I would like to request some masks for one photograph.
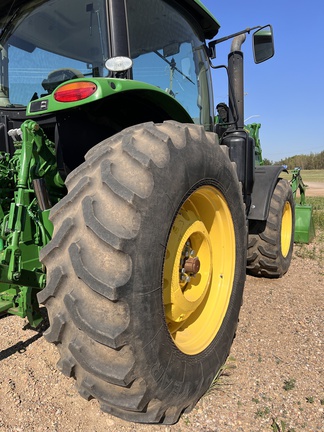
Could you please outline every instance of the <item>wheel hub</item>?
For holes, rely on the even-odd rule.
[[[184,212],[178,216],[177,226],[182,225],[182,227],[189,226],[183,232],[180,238],[177,249],[173,249],[176,253],[168,258],[173,260],[171,287],[169,294],[169,303],[166,309],[166,315],[170,321],[178,323],[187,319],[197,308],[202,302],[206,294],[212,270],[211,265],[211,248],[207,230],[202,221],[196,221],[192,222],[193,215],[187,213],[184,218]],[[199,257],[187,256],[193,254],[195,251],[188,246],[193,244],[195,248],[204,258],[201,264]]]
[[[200,261],[198,257],[193,258],[191,257],[186,260],[184,267],[185,272],[188,273],[192,274],[194,276],[199,272],[200,266]]]

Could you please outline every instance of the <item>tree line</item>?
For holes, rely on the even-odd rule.
[[[304,170],[324,169],[324,151],[318,153],[311,153],[307,155],[302,154],[289,157],[282,159],[279,161],[275,162],[265,158],[263,160],[264,165],[286,165],[288,169],[292,170],[297,167],[299,167]]]

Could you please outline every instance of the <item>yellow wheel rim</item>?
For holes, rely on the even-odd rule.
[[[290,204],[287,200],[285,204],[283,211],[281,229],[281,250],[283,257],[287,256],[289,252],[292,238],[292,232],[293,228],[292,223],[292,209]]]
[[[220,191],[212,186],[202,186],[194,191],[186,200],[180,209],[172,226],[168,241],[164,265],[163,298],[166,321],[170,335],[178,348],[184,353],[190,355],[198,354],[208,347],[218,333],[227,311],[232,291],[235,268],[235,235],[231,212],[224,197]]]

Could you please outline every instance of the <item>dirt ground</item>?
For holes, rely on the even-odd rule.
[[[320,196],[324,196],[324,183],[322,182],[306,182],[307,187],[306,192],[306,196],[314,196],[312,197]]]
[[[55,347],[47,343],[40,333],[33,331],[22,319],[12,316],[0,317],[0,432],[7,432],[74,432],[141,431],[182,432],[196,431],[213,432],[261,432],[265,431],[290,432],[312,432],[324,430],[324,395],[323,358],[324,328],[323,311],[324,263],[319,260],[301,259],[295,252],[289,272],[281,279],[275,280],[248,277],[237,335],[234,341],[228,366],[215,389],[203,397],[191,413],[183,416],[177,424],[172,426],[140,425],[126,422],[101,412],[96,401],[85,402],[76,392],[73,380],[65,377],[55,367],[58,357]],[[312,190],[324,196],[324,186],[321,182],[322,188],[310,186],[307,195],[312,196]]]

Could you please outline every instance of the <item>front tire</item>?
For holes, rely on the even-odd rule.
[[[288,271],[290,264],[293,250],[295,218],[294,213],[294,202],[292,190],[289,184],[286,180],[279,178],[275,188],[271,199],[269,213],[267,221],[251,221],[249,229],[247,271],[250,275],[271,278],[281,277]]]
[[[57,345],[61,356],[59,366],[63,373],[76,379],[80,394],[87,399],[97,398],[103,410],[126,420],[137,422],[173,424],[183,411],[191,409],[206,391],[228,355],[237,324],[245,278],[246,224],[240,186],[233,166],[218,144],[215,133],[207,133],[199,126],[166,122],[158,125],[150,123],[132,127],[99,144],[86,155],[86,161],[67,178],[68,195],[50,212],[55,229],[53,239],[42,251],[42,262],[47,266],[48,286],[38,295],[49,311],[50,327],[45,338]]]

